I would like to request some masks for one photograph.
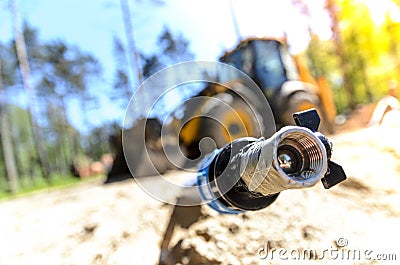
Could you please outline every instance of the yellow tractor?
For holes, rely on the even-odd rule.
[[[316,108],[323,120],[321,128],[325,133],[333,131],[333,121],[336,114],[332,99],[331,91],[323,78],[318,82],[312,77],[307,68],[301,61],[299,57],[290,55],[286,45],[277,39],[265,38],[249,38],[242,41],[232,50],[227,52],[220,58],[221,62],[234,66],[245,73],[253,79],[262,91],[269,103],[275,119],[276,127],[279,128],[285,125],[293,124],[292,113],[312,108]],[[250,109],[228,88],[239,85],[242,80],[232,80],[227,84],[222,85],[212,84],[205,88],[199,95],[207,96],[195,108],[191,108],[191,112],[186,114],[191,117],[196,117],[185,124],[180,132],[180,138],[184,147],[188,147],[188,158],[197,157],[196,149],[199,145],[199,141],[204,137],[211,137],[219,148],[239,137],[251,136],[260,137],[262,132],[258,131]],[[202,106],[206,104],[208,97],[230,98],[229,104],[232,108],[228,109],[216,105],[209,113],[204,113]],[[211,116],[219,122],[204,117]]]
[[[277,128],[293,123],[292,118],[292,113],[312,108],[317,109],[322,120],[320,129],[325,133],[333,131],[333,120],[336,115],[331,93],[326,81],[322,79],[316,81],[310,74],[306,65],[302,63],[299,57],[291,55],[284,41],[274,38],[248,38],[243,40],[233,49],[224,53],[219,61],[231,65],[247,74],[258,86],[267,100],[271,108]],[[233,86],[243,86],[241,80],[233,79],[226,83],[220,84],[213,83],[208,85],[196,96],[200,96],[195,105],[185,110],[185,116],[190,118],[175,121],[171,124],[179,130],[179,141],[180,147],[186,157],[193,160],[199,157],[201,153],[199,146],[201,140],[205,137],[211,137],[214,141],[217,148],[221,147],[239,137],[251,136],[255,137],[266,136],[259,129],[249,106],[233,93],[229,88]],[[130,168],[134,177],[164,172],[175,167],[166,159],[163,163],[162,149],[158,151],[153,148],[151,152],[157,159],[157,165],[149,169],[141,156],[141,151],[131,147],[132,153],[139,154],[135,160],[135,168]],[[113,167],[109,174],[107,182],[120,179],[121,174],[126,173],[127,167],[122,168],[124,157],[121,143],[117,143],[117,156]],[[222,108],[223,104],[213,106],[209,108],[204,108],[213,97],[224,101],[228,99],[228,104],[231,108]],[[157,121],[153,120],[146,127],[146,131],[161,131],[161,124],[156,125]],[[157,146],[157,136],[146,137],[146,145]],[[125,131],[124,137],[136,137],[135,128]],[[215,119],[207,119],[208,115]],[[147,142],[153,140],[153,144]]]

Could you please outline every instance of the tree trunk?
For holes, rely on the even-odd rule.
[[[1,143],[3,153],[4,161],[5,168],[10,191],[14,194],[18,191],[18,175],[17,171],[16,164],[12,142],[10,131],[9,120],[8,122],[5,106],[1,106],[4,102],[3,101],[3,87],[2,78],[0,73],[0,131]],[[1,62],[0,60],[0,72],[1,74]]]
[[[73,159],[76,154],[76,150],[74,150],[73,137],[73,132],[71,132],[71,127],[70,129],[69,124],[67,116],[67,109],[65,100],[64,96],[59,98],[61,105],[61,112],[64,126],[63,127],[63,132],[60,132],[60,135],[62,138],[60,142],[60,147],[64,155],[64,160],[62,164],[63,165],[62,172],[67,173],[68,171],[68,165],[72,163]]]
[[[40,128],[34,119],[36,111],[36,101],[35,92],[30,83],[30,68],[27,56],[26,46],[23,34],[21,28],[18,16],[17,8],[14,0],[10,0],[9,3],[10,8],[13,18],[13,23],[15,43],[17,56],[21,73],[21,76],[24,89],[28,97],[30,104],[28,104],[29,112],[29,118],[32,128],[32,132],[34,140],[36,151],[38,155],[41,169],[43,177],[49,182],[51,181],[50,176],[51,170],[47,152],[45,147],[45,143],[41,134]]]
[[[128,54],[132,68],[133,77],[137,77],[138,87],[143,81],[143,76],[140,65],[138,52],[136,48],[133,33],[133,29],[130,11],[128,0],[120,0],[121,8],[125,30],[127,38],[128,46]]]

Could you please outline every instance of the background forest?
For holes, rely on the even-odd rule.
[[[113,73],[105,73],[101,54],[95,54],[63,39],[42,39],[39,29],[20,16],[18,1],[0,1],[0,7],[10,15],[13,35],[11,40],[0,39],[0,134],[1,138],[0,155],[0,197],[46,186],[79,181],[71,174],[71,165],[79,165],[100,160],[108,153],[113,153],[108,138],[117,132],[122,124],[121,118],[132,94],[139,84],[153,73],[171,64],[194,59],[202,59],[198,51],[192,48],[192,40],[167,24],[157,35],[157,49],[143,50],[137,47],[134,31],[146,25],[133,24],[134,17],[130,11],[139,1],[122,0],[118,3],[121,8],[120,17],[125,29],[112,38],[115,67]],[[389,84],[400,80],[400,0],[385,1],[385,11],[376,16],[370,3],[380,1],[336,0],[320,1],[325,19],[329,19],[330,29],[328,38],[313,30],[313,23],[318,19],[308,1],[293,0],[289,3],[309,23],[307,40],[308,47],[300,53],[308,63],[314,77],[326,77],[333,91],[336,108],[339,114],[348,114],[360,104],[375,102],[388,92]],[[98,120],[100,115],[109,111],[109,104],[104,104],[104,98],[109,99],[120,114],[113,119]],[[148,6],[166,5],[164,1],[150,1]],[[150,16],[153,9],[147,9]],[[112,75],[111,80],[104,77]]]

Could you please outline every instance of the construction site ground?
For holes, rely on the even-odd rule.
[[[308,189],[285,191],[281,193],[276,202],[264,210],[236,215],[221,215],[206,206],[202,206],[203,217],[187,229],[178,228],[171,241],[170,248],[180,248],[180,264],[357,264],[399,264],[400,256],[399,240],[400,236],[400,126],[398,120],[390,120],[379,126],[364,128],[357,127],[331,136],[334,146],[334,160],[343,166],[348,176],[348,180],[330,190],[325,190],[320,184]],[[81,185],[70,189],[44,192],[0,203],[0,264],[142,264],[157,264],[160,256],[160,245],[173,207],[156,200],[144,192],[133,179],[127,181],[106,185],[99,182]],[[157,178],[149,177],[146,181],[159,185]],[[301,257],[301,252],[315,253],[308,257]],[[170,175],[183,173],[170,171]]]

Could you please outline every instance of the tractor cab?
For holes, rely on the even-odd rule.
[[[261,39],[247,39],[240,42],[236,48],[231,51],[224,54],[220,59],[220,61],[236,67],[251,77],[263,91],[267,98],[278,92],[286,81],[299,79],[295,63],[293,61],[286,47],[279,41],[272,39],[259,38]]]
[[[271,38],[249,38],[242,41],[232,50],[225,53],[220,59],[220,61],[236,67],[251,77],[260,88],[268,101],[275,118],[278,127],[290,124],[292,119],[291,114],[292,113],[311,108],[317,108],[321,116],[324,117],[320,102],[317,84],[314,79],[310,74],[306,66],[302,64],[299,58],[290,54],[286,45],[277,39]]]

